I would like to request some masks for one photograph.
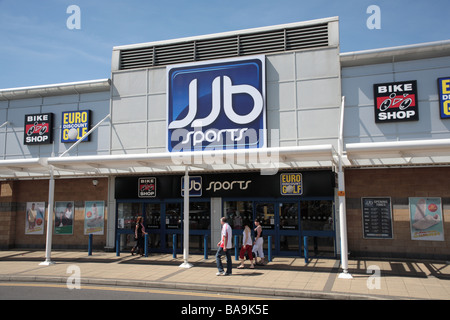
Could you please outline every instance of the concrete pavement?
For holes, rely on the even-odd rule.
[[[66,283],[73,274],[68,267],[74,265],[79,267],[81,279],[81,286],[89,284],[145,287],[207,291],[221,293],[239,293],[255,295],[262,294],[277,297],[294,297],[327,299],[450,299],[450,265],[445,262],[403,260],[349,259],[349,271],[353,279],[340,279],[340,261],[329,259],[312,259],[307,263],[301,258],[276,257],[266,265],[250,270],[248,260],[245,269],[236,269],[238,262],[233,260],[233,276],[216,276],[217,268],[213,254],[206,261],[202,255],[191,255],[189,261],[194,267],[187,269],[178,267],[184,261],[181,254],[175,260],[171,254],[159,254],[151,253],[148,258],[122,253],[118,258],[114,252],[95,252],[89,257],[87,251],[52,251],[52,260],[56,263],[47,267],[38,264],[44,261],[45,252],[40,250],[9,250],[0,252],[0,281],[23,282],[33,281]]]

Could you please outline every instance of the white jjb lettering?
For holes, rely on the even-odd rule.
[[[263,111],[263,98],[260,92],[252,86],[248,85],[233,85],[231,79],[227,76],[223,76],[223,109],[227,117],[236,124],[245,124],[253,122]],[[169,129],[174,129],[183,128],[189,126],[196,128],[208,126],[214,122],[219,116],[221,108],[221,100],[220,102],[222,82],[220,76],[214,79],[212,85],[212,98],[211,111],[209,115],[202,119],[195,119],[197,112],[197,79],[192,80],[189,85],[189,108],[188,113],[184,119],[172,121],[169,125]],[[248,114],[244,115],[237,114],[234,110],[232,100],[234,94],[247,94],[253,99],[253,108]]]

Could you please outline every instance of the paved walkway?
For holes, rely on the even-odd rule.
[[[221,293],[241,293],[253,295],[263,294],[279,296],[337,299],[450,299],[450,265],[445,262],[419,261],[388,261],[360,259],[349,261],[349,271],[353,279],[340,279],[340,261],[328,259],[312,259],[306,264],[303,258],[276,257],[265,266],[249,269],[247,261],[245,269],[236,269],[238,263],[233,260],[233,276],[215,276],[217,272],[214,255],[205,260],[202,255],[192,255],[189,261],[194,266],[188,269],[178,267],[183,261],[181,254],[174,260],[171,254],[151,254],[146,258],[122,253],[118,258],[114,252],[94,252],[92,256],[88,256],[87,252],[77,251],[52,251],[52,260],[56,263],[47,267],[38,264],[44,261],[45,252],[33,250],[9,250],[0,252],[0,281],[22,281],[65,282],[73,274],[67,272],[70,265],[77,265],[81,272],[81,284],[120,285],[159,288],[197,290]]]

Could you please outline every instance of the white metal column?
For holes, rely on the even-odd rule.
[[[39,264],[42,265],[50,265],[55,263],[51,261],[52,234],[53,230],[53,217],[54,195],[54,189],[55,184],[53,172],[53,167],[50,167],[49,193],[48,206],[47,226],[46,243],[45,261]]]
[[[184,184],[184,236],[183,241],[184,243],[183,256],[184,262],[178,267],[185,268],[191,268],[192,266],[193,265],[188,262],[189,258],[189,186],[189,177],[188,168],[186,165],[185,169]]]
[[[338,146],[339,167],[338,172],[338,186],[339,208],[340,241],[341,247],[341,263],[343,271],[339,276],[339,278],[350,279],[353,277],[348,272],[348,253],[347,234],[346,211],[345,181],[344,176],[342,161],[343,149],[343,136],[344,114],[345,97],[343,95],[341,104],[340,127]]]

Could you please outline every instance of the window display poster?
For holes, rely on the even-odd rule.
[[[54,233],[60,235],[73,235],[74,206],[74,201],[56,201],[55,204],[55,216]]]
[[[410,197],[409,200],[410,215],[411,235],[411,240],[421,240],[444,241],[443,216],[442,211],[441,198],[427,197]]]
[[[44,226],[45,206],[45,202],[27,202],[26,209],[25,232],[26,235],[42,235],[44,232]]]
[[[90,234],[103,235],[104,233],[104,201],[85,201],[84,227],[84,234],[86,235]]]

